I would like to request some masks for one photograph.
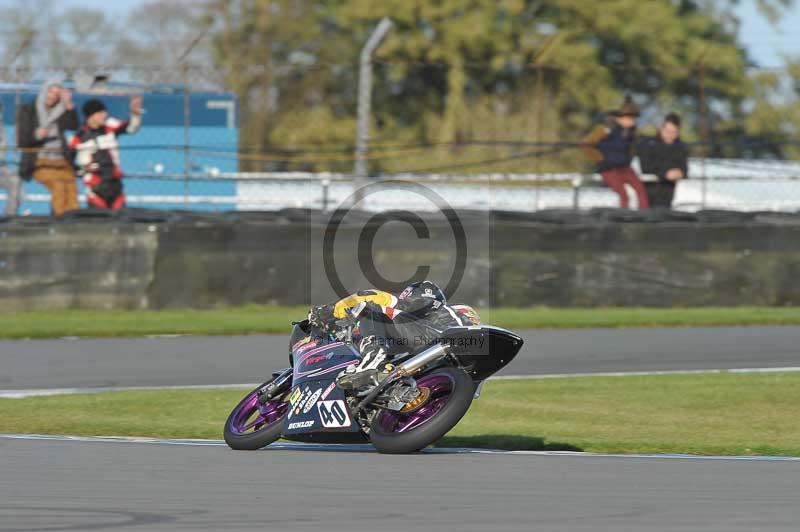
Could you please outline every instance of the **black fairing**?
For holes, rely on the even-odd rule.
[[[495,373],[508,364],[519,352],[523,344],[523,339],[510,331],[498,327],[488,326],[470,326],[448,328],[442,335],[442,342],[447,344],[462,366],[475,381],[483,380]]]
[[[293,366],[293,359],[292,350],[294,345],[299,341],[310,335],[310,329],[308,320],[304,320],[300,322],[294,322],[289,341],[289,361],[291,366]]]

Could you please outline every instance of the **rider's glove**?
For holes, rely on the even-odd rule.
[[[356,306],[351,308],[348,312],[350,316],[355,319],[359,317],[364,311],[368,307],[369,303],[365,301],[363,301]]]
[[[333,314],[333,305],[328,304],[328,305],[319,306],[311,308],[308,315],[308,320],[310,325],[327,332],[334,324],[335,320]]]
[[[356,321],[351,318],[347,318],[342,320],[338,320],[333,323],[333,329],[331,332],[332,336],[338,341],[343,342],[350,342],[352,335],[352,329]]]

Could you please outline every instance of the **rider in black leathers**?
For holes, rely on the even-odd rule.
[[[409,352],[434,341],[438,333],[452,326],[476,324],[478,319],[473,308],[465,306],[449,307],[444,293],[435,283],[426,280],[413,283],[407,287],[397,296],[375,289],[360,291],[334,303],[311,308],[308,318],[311,326],[334,335],[346,324],[352,326],[352,341],[362,356],[361,363],[349,367],[338,377],[337,382],[343,388],[359,388],[359,383],[372,382],[372,377],[390,372],[391,368],[390,360],[398,353]]]

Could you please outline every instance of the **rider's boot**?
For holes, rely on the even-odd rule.
[[[382,380],[381,377],[387,375],[386,368],[391,365],[386,364],[387,356],[386,350],[379,342],[375,336],[370,336],[362,339],[359,345],[359,350],[362,355],[362,359],[358,365],[352,365],[345,369],[337,378],[337,384],[344,389],[356,389],[368,386],[375,386]]]

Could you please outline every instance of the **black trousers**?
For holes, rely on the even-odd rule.
[[[649,182],[644,184],[648,197],[651,208],[657,207],[666,208],[670,208],[674,197],[675,184],[671,182]]]

